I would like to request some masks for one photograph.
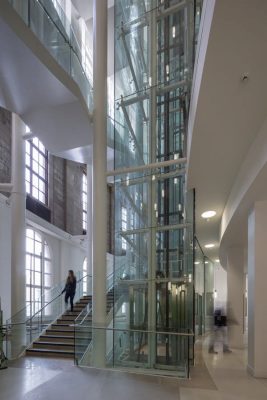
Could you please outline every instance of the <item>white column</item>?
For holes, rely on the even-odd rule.
[[[93,36],[94,66],[93,70],[94,78],[94,127],[93,150],[93,326],[104,326],[106,322],[106,256],[107,234],[107,206],[106,159],[107,145],[106,136],[107,114],[107,0],[94,0],[93,7]],[[97,367],[105,367],[106,344],[105,332],[100,330],[93,331],[93,365]]]
[[[266,313],[267,299],[267,279],[266,256],[267,232],[267,201],[256,202],[248,218],[248,370],[254,377],[261,378],[267,378],[267,349],[266,345],[267,323]]]
[[[14,315],[25,307],[25,227],[25,212],[26,204],[25,181],[25,143],[22,136],[25,131],[25,125],[17,115],[13,113],[12,116],[12,176],[13,190],[11,196],[11,281],[11,314]],[[17,344],[12,349],[13,355],[18,354],[25,344],[26,337],[25,336],[25,327],[21,326],[21,328],[16,330],[16,340],[12,341]],[[21,314],[18,321],[14,320],[14,322],[19,322],[24,321],[26,316]]]
[[[92,206],[93,202],[92,195],[93,197],[93,189],[92,184],[93,180],[92,173],[92,165],[87,165],[87,272],[91,277],[94,269],[92,268],[93,262],[92,258],[93,252],[93,244],[92,239],[93,221],[92,216],[93,210]],[[91,283],[92,281],[90,277],[88,280],[88,293],[91,294]]]
[[[228,339],[230,348],[244,348],[244,332],[243,330],[244,326],[243,313],[244,279],[244,249],[240,247],[233,247],[228,249],[227,256],[227,307],[228,329]]]

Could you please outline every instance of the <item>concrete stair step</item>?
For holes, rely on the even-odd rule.
[[[64,315],[64,314],[58,319],[68,321],[74,321],[77,317],[78,315],[78,313],[76,317],[76,315]]]
[[[74,336],[56,335],[42,335],[39,337],[39,341],[46,342],[58,342],[74,344]]]
[[[57,350],[63,350],[72,351],[74,354],[74,343],[70,344],[62,342],[51,342],[37,341],[33,343],[32,348],[35,349]]]
[[[91,340],[91,333],[86,328],[82,328],[74,335],[74,322],[77,317],[92,301],[92,296],[84,296],[74,304],[73,311],[67,310],[58,318],[56,322],[49,326],[43,334],[32,344],[32,348],[26,350],[26,355],[31,356],[36,356],[62,358],[74,358],[74,346],[76,340],[76,350],[82,355]],[[86,319],[89,325],[92,320],[92,316],[89,315]]]
[[[48,350],[40,348],[36,349],[27,349],[26,351],[26,355],[30,356],[45,357],[52,357],[59,358],[57,357],[64,358],[73,358],[74,356],[74,351],[68,350]]]
[[[70,319],[64,318],[65,319],[60,318],[58,320],[57,318],[56,324],[63,325],[70,325],[74,324],[75,318]]]
[[[69,324],[52,324],[50,328],[53,330],[69,331],[73,332],[74,330],[74,326],[72,326]]]
[[[72,330],[69,331],[60,329],[53,328],[55,329],[48,329],[46,330],[46,334],[50,335],[59,336],[63,336],[61,335],[68,336],[74,336],[74,331]]]

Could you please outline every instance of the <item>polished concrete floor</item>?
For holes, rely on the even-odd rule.
[[[234,350],[229,354],[224,354],[219,350],[219,354],[208,354],[207,349],[207,338],[203,343],[199,341],[196,347],[196,366],[191,369],[191,380],[178,380],[174,378],[166,378],[133,374],[122,372],[81,368],[74,367],[71,361],[50,359],[24,358],[10,364],[8,369],[0,371],[0,400],[78,400],[82,399],[99,400],[220,400],[267,400],[267,379],[253,379],[246,371],[246,351]]]

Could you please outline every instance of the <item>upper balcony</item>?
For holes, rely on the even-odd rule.
[[[80,31],[71,24],[56,0],[2,0],[0,7],[0,51],[1,55],[0,70],[0,105],[20,115],[24,122],[31,127],[31,131],[41,139],[49,150],[54,154],[69,153],[73,149],[77,149],[76,154],[77,161],[86,162],[85,150],[79,151],[86,146],[90,146],[92,142],[92,123],[93,101],[92,78],[92,56],[90,46],[83,44],[85,26]]]

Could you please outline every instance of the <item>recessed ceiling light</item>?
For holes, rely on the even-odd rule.
[[[210,211],[206,211],[201,214],[201,217],[205,219],[208,219],[214,217],[216,214],[216,212],[212,210],[208,210]]]
[[[206,261],[205,260],[205,264],[208,264],[210,262]]]
[[[215,259],[215,262],[219,263],[221,261],[219,259]]]
[[[198,261],[195,261],[194,264],[197,265],[201,262]]]
[[[205,247],[206,248],[212,248],[216,245],[212,243],[208,243],[210,244],[206,244]]]

